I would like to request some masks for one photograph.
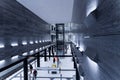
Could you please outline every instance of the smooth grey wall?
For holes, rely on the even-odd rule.
[[[91,1],[89,0],[75,0],[74,4],[73,13],[73,23],[82,24],[82,26],[79,26],[78,31],[77,29],[76,35],[83,35],[82,36],[76,36],[76,38],[74,38],[78,41],[78,45],[81,45],[81,41],[83,46],[84,45],[86,49],[85,50],[85,54],[93,60],[98,62],[99,70],[97,73],[99,73],[99,79],[94,78],[93,80],[119,80],[120,78],[120,43],[119,45],[120,41],[120,1],[118,0],[99,0],[98,3],[97,9],[95,10],[90,14],[86,17],[85,17],[87,5],[89,4],[88,1]],[[87,68],[87,70],[84,68],[83,68],[85,72],[85,80],[91,80],[91,78],[92,78],[91,74],[93,73]],[[90,36],[90,38],[85,38],[85,36]],[[87,65],[86,66],[82,65],[85,67],[87,67]],[[96,76],[94,75],[93,75],[94,77]],[[74,27],[73,25],[72,27]],[[94,0],[91,0],[92,1]]]
[[[6,46],[4,48],[0,48],[0,60],[3,59],[8,58],[15,55],[20,54],[21,54],[26,51],[33,50],[31,49],[37,48],[38,44],[35,44],[31,45],[30,46],[29,41],[33,41],[35,43],[36,40],[50,40],[50,29],[49,24],[44,21],[30,11],[20,4],[15,0],[0,0],[0,45],[3,44]],[[18,43],[18,46],[14,47],[11,47],[11,43],[14,42]],[[28,45],[24,46],[22,45],[22,41],[27,41],[28,43]]]

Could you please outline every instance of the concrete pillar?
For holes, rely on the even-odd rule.
[[[40,67],[40,53],[38,51],[37,56],[37,67]]]
[[[47,60],[47,56],[46,58],[47,54],[47,49],[45,49],[44,54],[44,60],[46,63]]]
[[[49,47],[49,59],[50,61],[51,51],[51,47]]]
[[[28,65],[27,58],[25,58],[23,63],[24,69],[24,80],[28,80]]]

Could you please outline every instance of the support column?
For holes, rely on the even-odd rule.
[[[76,70],[76,80],[78,80],[78,76],[77,69]]]
[[[49,47],[49,59],[50,61],[51,51],[51,47]]]
[[[76,68],[75,59],[75,57],[73,57],[74,67],[75,68]]]
[[[73,53],[74,52],[71,52],[72,56],[74,56]],[[74,57],[72,57],[72,61],[74,61]],[[72,50],[71,49],[71,51],[72,51]]]
[[[45,54],[44,59],[45,63],[47,60],[47,56],[46,58],[47,54],[47,49],[45,49],[44,54]]]
[[[54,57],[54,49],[52,45],[52,53]]]
[[[24,80],[28,80],[28,65],[27,58],[25,58],[23,63],[24,69]]]
[[[40,53],[38,51],[37,56],[37,67],[40,67]]]
[[[79,75],[78,69],[76,67],[76,80],[80,80],[80,76]]]

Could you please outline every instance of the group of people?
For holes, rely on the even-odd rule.
[[[32,68],[34,67],[30,64],[29,65],[30,74],[33,74],[33,80],[35,80],[37,76],[37,70]],[[55,57],[53,58],[53,62],[54,64],[51,66],[55,68],[58,67],[59,63],[59,58],[58,57]],[[57,66],[56,66],[55,62],[57,62]]]
[[[30,70],[30,74],[34,73],[33,74],[33,80],[35,80],[37,76],[37,70],[32,68],[34,67],[30,64],[29,66]]]

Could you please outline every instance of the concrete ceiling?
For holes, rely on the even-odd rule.
[[[73,6],[74,0],[17,0],[17,1],[30,10],[41,18],[47,22],[51,24],[58,23],[67,23],[71,22],[72,16]]]

